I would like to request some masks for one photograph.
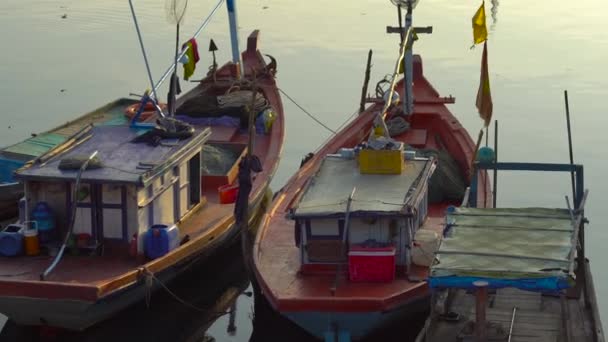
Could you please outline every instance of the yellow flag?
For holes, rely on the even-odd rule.
[[[487,36],[488,34],[486,24],[485,5],[483,1],[481,5],[475,14],[472,19],[473,32],[474,44],[478,44],[483,42],[487,40]]]
[[[487,40],[484,44],[484,48],[482,58],[481,72],[479,89],[478,90],[476,102],[476,106],[479,112],[480,117],[484,120],[485,128],[489,125],[492,117],[493,105],[490,90],[490,84],[488,68],[487,51]]]

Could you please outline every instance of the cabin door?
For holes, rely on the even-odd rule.
[[[116,239],[128,241],[127,226],[126,190],[126,186],[116,185],[108,185],[104,184],[97,187],[98,195],[98,199],[96,205],[98,216],[98,226],[101,227],[98,239]]]
[[[201,155],[202,154],[198,153],[188,161],[189,179],[189,206],[190,208],[194,206],[200,202],[201,194]]]
[[[127,240],[126,223],[126,188],[123,186],[112,185],[82,184],[77,194],[77,208],[74,229],[74,234],[88,234],[97,242],[101,242],[105,239],[116,239]]]

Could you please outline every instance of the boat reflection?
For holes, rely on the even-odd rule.
[[[250,292],[245,291],[250,284],[241,258],[240,244],[235,243],[207,264],[193,266],[190,271],[171,285],[170,290],[184,302],[180,302],[166,291],[159,291],[150,297],[149,308],[145,302],[139,303],[133,307],[122,312],[111,319],[89,330],[77,337],[79,341],[143,340],[148,341],[214,341],[213,337],[206,334],[209,327],[219,318],[226,315],[236,318],[237,310],[236,300],[244,293],[251,295]],[[227,329],[229,335],[237,330],[235,324],[230,324]]]
[[[301,342],[311,342],[319,340],[306,332],[295,324],[279,314],[270,307],[264,296],[255,294],[255,314],[253,322],[253,332],[249,341],[254,342],[278,341]],[[371,342],[375,341],[392,342],[402,342],[415,341],[417,334],[423,326],[427,315],[421,314],[422,315],[410,316],[401,315],[396,321],[390,323],[360,342]]]

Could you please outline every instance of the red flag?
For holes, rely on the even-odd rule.
[[[480,117],[484,120],[485,127],[487,127],[491,121],[492,115],[493,106],[492,101],[490,90],[490,84],[488,68],[487,53],[487,40],[484,43],[484,48],[482,58],[481,70],[480,83],[477,95],[476,106],[479,112]]]

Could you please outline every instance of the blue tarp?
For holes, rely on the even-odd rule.
[[[442,277],[430,277],[428,281],[429,286],[436,289],[449,288],[476,289],[472,282],[479,281],[485,281],[489,283],[488,287],[492,289],[511,287],[527,291],[539,291],[546,292],[557,291],[568,288],[572,286],[565,277],[530,278],[512,279],[477,277],[447,276]]]
[[[17,169],[24,165],[24,163],[20,161],[13,160],[0,157],[0,183],[9,183],[14,182],[13,176],[13,172]]]

